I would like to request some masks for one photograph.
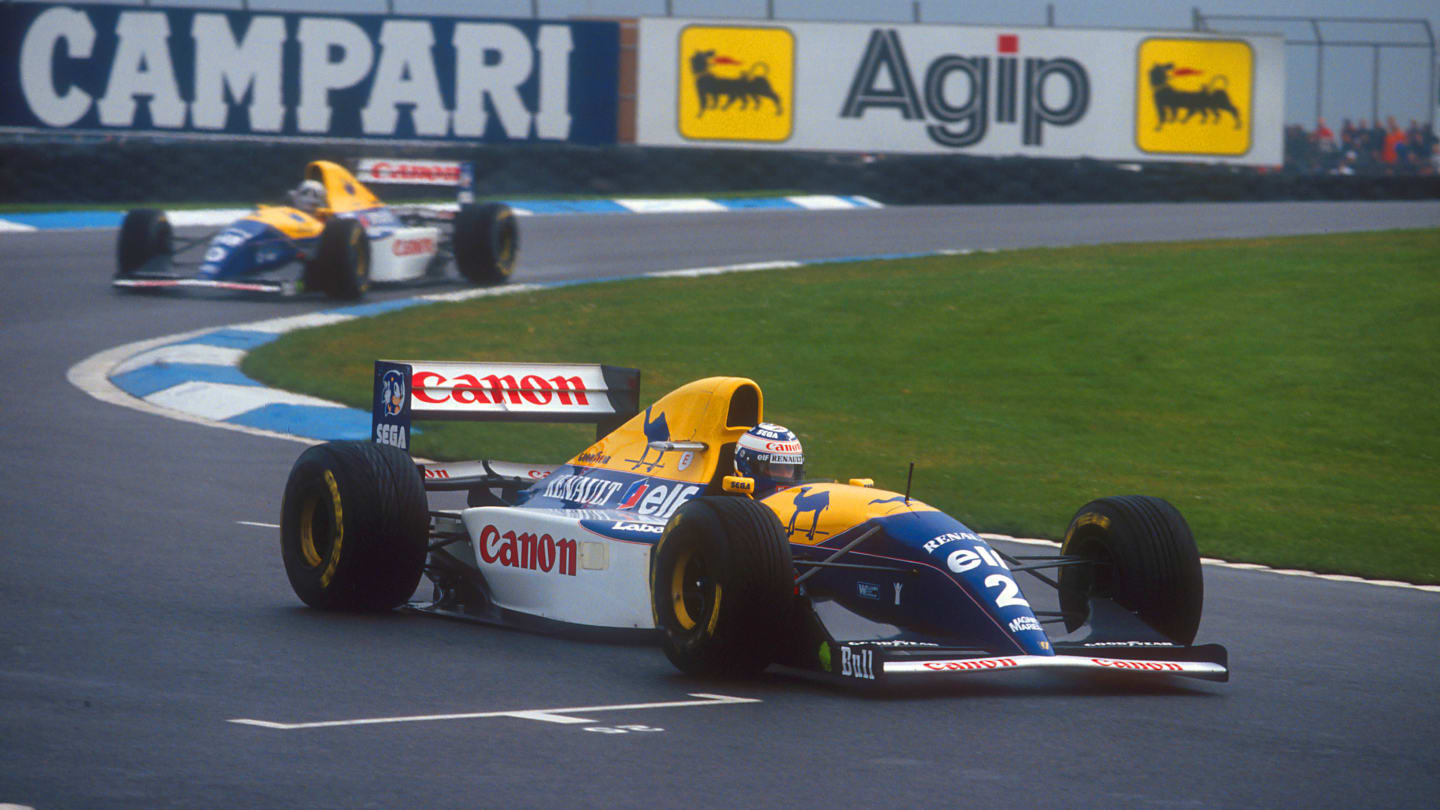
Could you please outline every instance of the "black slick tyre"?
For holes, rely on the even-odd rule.
[[[307,269],[307,282],[316,286],[329,297],[341,300],[356,300],[362,298],[370,285],[370,245],[363,226],[358,220],[333,218],[324,225],[315,259]]]
[[[422,574],[427,554],[429,522],[428,506],[420,475],[409,455],[395,448],[363,441],[340,441],[313,446],[302,453],[293,466],[284,491],[281,520],[281,547],[284,564],[294,591],[308,606],[328,610],[383,611],[402,605],[414,592]]]
[[[1066,625],[1073,632],[1088,615],[1090,597],[1109,598],[1139,616],[1147,624],[1176,643],[1192,644],[1199,626],[1203,604],[1203,580],[1197,547],[1187,523],[1176,508],[1161,498],[1145,496],[1116,496],[1091,501],[1078,511],[1068,527],[1061,554],[1092,560],[1097,564],[1063,567],[1059,575],[1061,610],[1067,614]]]
[[[756,674],[775,659],[781,627],[785,626],[794,598],[794,573],[788,539],[776,515],[766,506],[750,499],[726,496],[711,496],[692,499],[671,518],[653,553],[651,575],[652,607],[666,657],[681,671],[695,675],[741,677]]]
[[[513,273],[518,255],[518,232],[514,215],[509,207],[499,203],[462,204],[455,218],[452,239],[455,262],[460,274],[472,283],[480,285],[495,285],[505,283]]]
[[[164,211],[150,209],[135,209],[127,212],[122,222],[118,237],[116,278],[130,277],[157,256],[170,256],[173,252],[173,231]]]

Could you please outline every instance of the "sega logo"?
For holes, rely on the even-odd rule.
[[[432,254],[436,252],[436,244],[434,239],[426,237],[413,239],[395,239],[392,246],[393,256],[403,256],[423,254]]]

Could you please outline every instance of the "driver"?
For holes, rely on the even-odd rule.
[[[801,442],[793,432],[780,425],[762,422],[742,435],[736,445],[734,461],[737,474],[753,479],[755,483],[754,498],[759,499],[765,497],[780,489],[792,486],[803,481],[804,457]]]
[[[326,194],[324,186],[318,180],[308,179],[303,181],[300,185],[290,192],[290,196],[293,206],[308,213],[313,214],[320,209],[326,207]]]

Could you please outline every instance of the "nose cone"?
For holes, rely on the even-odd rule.
[[[975,635],[1001,647],[1012,644],[1028,654],[1046,656],[1054,654],[1050,641],[1004,559],[987,542],[961,523],[940,512],[929,512],[887,522],[886,528],[904,554],[932,569],[942,571],[955,588],[947,595],[953,611],[944,623],[954,622],[961,635]]]
[[[269,224],[247,218],[238,221],[212,239],[203,257],[198,273],[200,277],[211,279],[228,279],[277,268],[293,260],[296,254],[296,247],[284,234]]]

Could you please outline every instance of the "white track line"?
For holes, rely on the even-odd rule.
[[[542,709],[369,718],[297,723],[283,723],[243,718],[231,719],[226,722],[277,730],[291,730],[353,726],[507,717],[562,724],[594,723],[598,721],[569,715],[582,713],[589,714],[614,711],[713,706],[738,704],[759,703],[758,699],[733,697],[713,694],[691,693],[698,700]]]

